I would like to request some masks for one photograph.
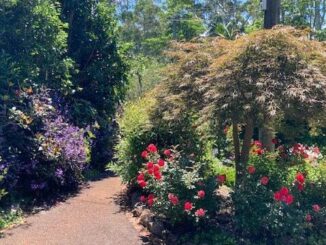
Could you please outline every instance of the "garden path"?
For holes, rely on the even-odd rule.
[[[34,215],[27,217],[24,224],[4,232],[5,237],[0,240],[0,244],[9,245],[141,245],[141,240],[138,233],[129,222],[127,217],[120,209],[115,200],[123,187],[118,177],[110,177],[96,182],[91,182],[88,188],[84,189],[76,196],[58,204],[54,207],[46,211],[42,211]]]

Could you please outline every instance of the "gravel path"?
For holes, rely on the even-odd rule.
[[[77,196],[59,204],[47,211],[42,211],[38,214],[27,217],[25,223],[17,227],[5,232],[5,237],[0,240],[0,244],[9,245],[106,245],[138,245],[142,244],[138,233],[130,223],[124,213],[120,212],[119,206],[115,204],[114,199],[119,193],[123,187],[118,177],[111,177],[99,181],[90,183],[90,186],[82,191]]]

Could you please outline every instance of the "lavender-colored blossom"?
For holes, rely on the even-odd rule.
[[[59,168],[55,171],[55,175],[56,177],[61,179],[61,177],[62,179],[64,174],[62,169],[60,168]]]

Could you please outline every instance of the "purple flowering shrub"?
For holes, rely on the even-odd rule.
[[[80,128],[69,122],[67,109],[63,109],[52,100],[51,91],[45,88],[41,88],[36,93],[30,92],[22,92],[20,95],[20,101],[17,106],[10,109],[9,116],[9,122],[6,127],[5,134],[6,146],[3,150],[3,155],[8,166],[8,173],[5,179],[8,189],[11,193],[16,191],[38,197],[57,190],[77,187],[82,182],[83,178],[82,172],[88,166],[90,151],[90,141],[87,136],[89,130]]]

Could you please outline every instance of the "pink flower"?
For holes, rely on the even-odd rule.
[[[312,216],[308,213],[305,218],[306,222],[311,222],[312,218]]]
[[[158,165],[161,167],[163,167],[165,165],[165,161],[163,159],[159,159],[158,161]]]
[[[205,191],[204,190],[200,190],[200,192],[199,190],[197,194],[200,199],[203,199],[205,196]]]
[[[144,151],[141,153],[141,157],[145,159],[148,157],[148,152],[147,151]]]
[[[314,153],[319,154],[320,154],[320,149],[318,147],[314,147],[313,150]]]
[[[267,185],[269,182],[269,178],[266,176],[265,176],[261,178],[260,183],[263,185]]]
[[[262,147],[262,143],[258,140],[255,140],[252,144],[252,145],[257,147],[260,148]]]
[[[158,152],[157,151],[157,147],[153,144],[149,144],[151,145],[148,145],[147,150],[152,153]]]
[[[201,217],[205,216],[206,212],[207,211],[201,208],[197,210],[196,210],[195,214],[197,217]]]
[[[247,171],[248,169],[249,174],[254,174],[256,170],[256,169],[253,165],[249,165],[251,166],[248,166]]]
[[[143,203],[145,203],[147,200],[146,196],[142,195],[141,197],[140,195],[140,201]]]
[[[219,175],[217,176],[217,180],[219,184],[223,184],[226,180],[226,176],[224,173],[223,175]]]
[[[192,203],[187,201],[188,202],[185,202],[184,206],[184,210],[187,211],[189,211],[193,209],[193,207]]]
[[[179,204],[179,200],[177,196],[171,193],[169,195],[168,193],[168,198],[170,202],[174,205],[178,205]]]
[[[313,209],[315,212],[319,212],[321,208],[320,207],[318,204],[314,204],[313,206],[312,204]]]
[[[163,152],[165,156],[170,157],[171,155],[171,150],[167,149],[165,150],[163,151],[165,152]]]

